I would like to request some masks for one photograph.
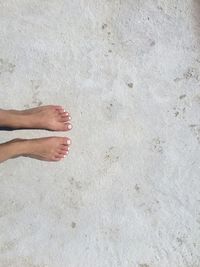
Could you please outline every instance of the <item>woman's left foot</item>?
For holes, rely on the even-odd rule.
[[[16,110],[4,110],[0,109],[0,125],[2,126],[9,127],[17,129],[18,128],[44,129],[48,130],[57,131],[67,131],[72,129],[72,126],[70,122],[71,118],[69,113],[64,110],[61,106],[49,105],[48,106],[44,106],[25,110],[20,111]]]
[[[71,143],[70,139],[66,137],[45,137],[47,138],[29,139],[15,139],[5,143],[1,144],[0,145],[0,163],[1,163],[11,158],[15,158],[21,156],[29,157],[32,158],[44,161],[59,161],[67,156],[69,152],[69,147]]]

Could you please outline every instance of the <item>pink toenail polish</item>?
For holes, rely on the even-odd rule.
[[[72,125],[70,123],[68,126],[68,129],[72,129]]]
[[[67,140],[67,144],[70,145],[71,143],[71,141],[69,140]]]

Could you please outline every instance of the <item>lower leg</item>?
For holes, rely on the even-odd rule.
[[[21,143],[18,138],[13,140],[2,144],[0,144],[0,163],[9,159],[9,158],[13,158],[23,154],[25,153],[25,148],[22,141]]]

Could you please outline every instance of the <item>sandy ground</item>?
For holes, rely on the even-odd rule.
[[[43,131],[28,131],[0,132],[2,142],[18,137],[30,138],[44,136],[68,136],[74,141],[68,158],[58,163],[50,163],[21,158],[9,161],[0,165],[0,267],[200,267],[200,261],[200,51],[200,1],[184,0],[72,0],[9,0],[0,2],[0,74],[1,108],[13,108],[22,109],[49,104],[61,104],[72,114],[74,129],[69,133],[55,133]]]

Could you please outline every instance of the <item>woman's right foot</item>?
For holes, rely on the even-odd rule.
[[[20,128],[43,129],[55,131],[67,131],[73,128],[70,122],[71,118],[68,112],[65,111],[61,106],[49,105],[48,106],[44,106],[20,111],[18,110],[4,110],[0,109],[0,126],[10,127],[16,129]]]
[[[64,137],[46,137],[48,138],[28,139],[15,139],[5,143],[1,144],[0,145],[0,163],[7,160],[11,158],[15,158],[21,156],[23,156],[45,161],[59,161],[65,157],[68,153],[69,151],[69,147],[71,143],[71,139]]]

